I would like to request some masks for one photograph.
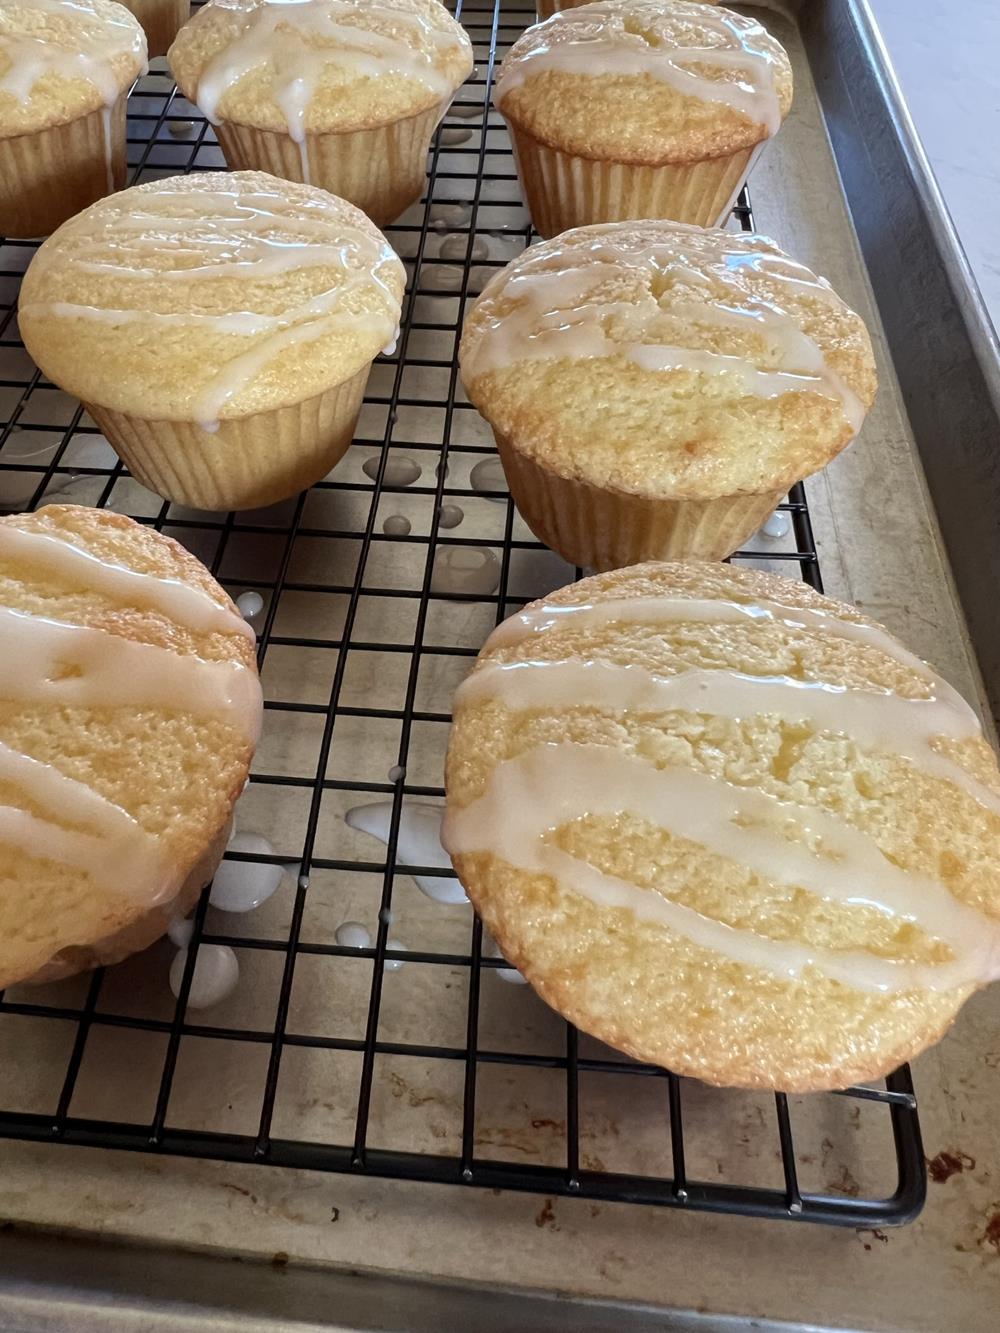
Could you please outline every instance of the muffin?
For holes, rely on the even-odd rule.
[[[776,133],[792,102],[792,73],[786,52],[756,20],[689,0],[602,0],[560,12],[520,36],[502,63],[494,89],[494,102],[509,127],[521,186],[536,230],[545,237],[588,223],[663,217],[704,226],[718,226],[727,216],[762,144]]]
[[[167,57],[180,89],[212,122],[230,168],[262,168],[289,179],[318,185],[358,205],[380,226],[392,221],[422,194],[430,138],[457,90],[474,68],[471,44],[464,30],[436,0],[308,0],[281,6],[262,0],[210,0],[180,32]]]
[[[792,485],[825,465],[855,436],[876,393],[872,347],[864,324],[823,281],[765,237],[651,221],[586,227],[531,247],[491,279],[467,317],[460,349],[461,377],[470,399],[492,426],[508,483],[520,512],[537,537],[575,565],[604,570],[651,559],[722,559],[757,529]]]
[[[146,35],[150,58],[165,55],[174,38],[190,16],[191,7],[190,0],[122,0],[140,22]]]
[[[25,346],[49,379],[82,401],[137,480],[167,499],[208,511],[255,508],[293,495],[325,475],[350,445],[372,361],[395,338],[405,277],[402,265],[381,234],[359,210],[323,191],[258,173],[198,173],[151,182],[105,200],[66,223],[37,251],[22,284],[18,317]]]
[[[125,7],[110,0],[6,0],[0,8],[0,236],[27,237],[47,234],[76,212],[125,184],[126,97],[131,84],[146,67],[146,42],[141,27]]]
[[[0,897],[0,989],[22,979],[50,980],[139,951],[164,933],[171,920],[187,914],[223,854],[234,803],[243,789],[260,728],[262,708],[252,632],[208,571],[175,541],[118,514],[72,506],[49,506],[33,514],[0,519],[0,858],[4,887]]]
[[[447,809],[442,838],[464,887],[505,956],[552,1006],[583,1030],[638,1059],[714,1084],[804,1092],[880,1077],[939,1038],[973,990],[1000,975],[1000,773],[971,707],[873,621],[784,577],[718,565],[650,564],[586,579],[528,607],[495,630],[457,696],[446,766]]]

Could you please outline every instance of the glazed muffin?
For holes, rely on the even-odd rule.
[[[267,505],[300,491],[326,474],[351,443],[372,360],[395,338],[405,278],[403,267],[381,234],[357,208],[318,189],[249,172],[193,174],[144,184],[100,203],[68,222],[39,249],[22,284],[19,312],[21,334],[29,352],[50,380],[80,399],[138,480],[167,499],[204,510],[246,509]]]
[[[973,712],[955,691],[872,621],[788,578],[716,565],[651,564],[583,580],[514,616],[495,631],[457,695],[446,768],[447,810],[442,837],[467,893],[508,959],[552,1006],[585,1031],[641,1060],[716,1084],[804,1092],[880,1077],[939,1038],[973,990],[1000,975],[1000,774]]]
[[[243,788],[261,724],[262,707],[252,631],[204,566],[174,541],[117,513],[52,505],[34,514],[0,519],[0,865],[0,989],[24,978],[51,980],[89,966],[116,961],[161,936],[172,919],[185,915],[212,875],[225,847],[233,805]]]
[[[419,197],[424,187],[427,151],[435,128],[473,67],[472,46],[464,30],[437,0],[310,0],[284,5],[258,0],[210,0],[184,28],[169,51],[170,66],[181,90],[212,122],[230,168],[262,168],[291,180],[311,182],[355,203],[379,225],[389,223]]]
[[[122,0],[140,22],[146,35],[150,58],[165,55],[170,45],[180,29],[190,17],[190,0]]]
[[[876,393],[872,347],[864,324],[820,278],[788,257],[768,238],[654,221],[586,227],[531,247],[490,280],[466,319],[460,350],[461,376],[469,397],[492,426],[512,496],[538,538],[576,566],[607,569],[651,559],[722,559],[755,531],[793,484],[824,466],[855,436]]]
[[[584,224],[629,219],[666,218],[706,226],[719,225],[727,216],[762,144],[776,133],[792,102],[792,73],[785,51],[756,20],[689,0],[602,0],[563,11],[522,34],[503,61],[494,89],[494,102],[510,130],[519,178],[535,228],[544,238]]]
[[[0,235],[27,237],[48,234],[70,216],[125,183],[126,98],[130,86],[146,66],[146,42],[141,27],[125,7],[110,0],[6,0],[0,7]]]

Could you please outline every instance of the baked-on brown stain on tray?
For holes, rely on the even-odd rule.
[[[983,1243],[991,1245],[1000,1256],[1000,1211],[995,1211],[989,1219],[981,1239]]]
[[[926,1159],[927,1168],[930,1178],[937,1183],[944,1183],[954,1175],[975,1168],[976,1162],[974,1158],[960,1151],[951,1152],[943,1149],[933,1159]]]

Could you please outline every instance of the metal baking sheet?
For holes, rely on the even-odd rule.
[[[418,1289],[445,1327],[468,1282],[604,1300],[654,1309],[856,1328],[991,1327],[989,1310],[999,1291],[990,1164],[1000,1160],[997,1138],[986,1109],[997,1090],[996,1003],[986,994],[969,1007],[950,1038],[915,1067],[928,1153],[950,1179],[932,1182],[930,1207],[913,1227],[897,1232],[850,1233],[562,1199],[474,1192],[226,1163],[189,1162],[43,1144],[0,1144],[0,1207],[12,1222],[263,1261],[298,1291],[323,1280],[323,1272],[297,1275],[298,1263],[335,1265],[331,1302],[348,1286],[369,1300],[351,1304],[350,1326],[407,1327],[406,1309],[343,1274],[360,1266],[438,1282]],[[826,590],[859,603],[942,668],[967,696],[981,699],[980,682],[895,375],[881,343],[881,397],[860,441],[807,489]],[[879,332],[881,324],[845,201],[803,44],[790,19],[769,16],[796,63],[797,108],[755,173],[752,191],[757,226],[825,274]],[[178,1122],[202,1131],[208,1090],[216,1125],[258,1128],[251,1104],[262,1075],[253,1043],[192,1041],[190,1056],[178,1054]],[[155,1114],[164,1043],[101,1027],[88,1038],[90,1115],[149,1119]],[[793,1105],[803,1178],[846,1193],[883,1172],[892,1153],[839,1118],[840,1100]],[[758,1100],[734,1092],[698,1123],[703,1169],[754,1183],[775,1178],[773,1131],[761,1136]],[[495,1089],[488,1129],[503,1157],[553,1153],[562,1106],[548,1103],[545,1078]],[[5,1250],[9,1297],[25,1327],[45,1327],[60,1291],[38,1283],[70,1263],[57,1241],[29,1234]],[[462,1094],[443,1077],[394,1081],[389,1070],[384,1106],[420,1150],[441,1146],[439,1113]],[[297,1133],[329,1136],[339,1110],[329,1090],[343,1082],[332,1062],[292,1078],[284,1111]],[[591,1149],[607,1167],[650,1151],[648,1128],[663,1107],[603,1105]],[[51,1104],[51,1071],[65,1071],[65,1031],[26,1051],[16,1038],[4,1049],[25,1107]],[[413,1000],[420,964],[407,962],[391,1016],[408,1042],[429,1015],[442,1024],[463,1021],[465,1005],[450,1004],[447,986]],[[253,1031],[274,1022],[277,956],[264,949],[243,976],[238,1010],[223,1019]],[[377,845],[356,842],[350,855],[372,857],[371,883],[359,884],[350,911],[335,881],[314,897],[318,932],[370,910],[378,895]],[[117,969],[111,995],[171,1011],[163,979],[169,950]],[[316,970],[297,1001],[296,1024],[327,1023],[332,1002],[356,1014],[347,978]],[[500,996],[504,1041],[545,1040],[546,1012],[525,990],[510,986]],[[194,1267],[170,1256],[179,1289],[133,1281],[130,1292],[159,1317],[206,1288]],[[92,1281],[67,1283],[63,1294],[98,1318],[123,1279],[111,1259],[103,1269],[88,1259]],[[560,584],[574,572],[523,548],[509,600]],[[493,620],[452,604],[429,628],[474,650]],[[314,745],[306,724],[274,734],[260,771],[293,774],[297,747]],[[252,805],[243,817],[280,847],[298,818],[292,803]],[[287,938],[293,908],[290,885],[245,925],[249,934]],[[75,468],[70,498],[96,500],[108,483],[107,459],[90,451]],[[416,948],[427,919],[424,901],[404,877],[402,905],[392,931]],[[417,789],[439,785],[441,749],[431,722],[406,781]],[[262,542],[230,532],[237,563],[223,571],[235,591],[252,585]],[[355,738],[371,767],[363,779],[379,791],[397,755],[367,728]],[[484,230],[505,233],[517,187],[508,180],[480,199]],[[480,542],[495,540],[500,504],[469,496],[468,533]],[[468,919],[435,909],[435,947],[468,948]],[[414,493],[374,516],[377,525],[406,504],[414,535],[427,533],[428,498]],[[378,578],[406,587],[397,541],[379,542]],[[364,488],[370,447],[357,445],[336,476]],[[433,714],[455,683],[446,671],[429,679],[419,709]],[[495,1327],[534,1325],[517,1306],[492,1299],[487,1305]],[[127,512],[156,514],[132,482],[113,482]],[[364,622],[365,641],[376,645],[388,627],[373,610]],[[319,556],[305,543],[296,577],[308,582]],[[325,665],[298,677],[296,689],[323,688]],[[370,674],[354,682],[359,709],[372,707]],[[205,1305],[186,1312],[195,1328],[224,1315]],[[256,1311],[267,1327],[279,1327],[262,1292]],[[366,525],[363,511],[345,511],[347,533]],[[407,599],[396,598],[390,629],[397,636]],[[504,27],[526,23],[525,12],[504,8]],[[351,559],[326,548],[323,578],[340,577],[327,558]],[[659,1314],[660,1326],[687,1327],[679,1314]],[[324,631],[336,632],[338,608],[332,599]],[[860,7],[849,7],[856,36],[865,22]],[[339,806],[328,824],[343,847]],[[62,478],[43,457],[38,475]],[[128,1066],[130,1082],[107,1076]],[[407,435],[420,439],[416,417]]]

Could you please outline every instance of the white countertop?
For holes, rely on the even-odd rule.
[[[868,0],[880,28],[912,116],[994,323],[1000,329],[1000,244],[997,237],[997,219],[1000,213],[1000,5],[996,0],[965,0],[957,6],[953,0]]]

